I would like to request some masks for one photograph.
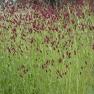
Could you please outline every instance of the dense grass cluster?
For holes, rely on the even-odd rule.
[[[94,13],[89,10],[89,4],[77,5],[66,4],[68,5],[61,7],[63,8],[54,8],[54,9],[49,6],[42,6],[33,4],[32,6],[24,8],[20,8],[16,6],[11,5],[6,7],[4,10],[0,9],[0,94],[94,94],[94,39]]]

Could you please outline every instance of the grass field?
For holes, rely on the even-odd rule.
[[[94,13],[89,12],[88,7],[83,6],[81,9],[81,14],[78,10],[76,12],[74,7],[67,6],[66,12],[65,13],[62,9],[57,13],[55,13],[54,10],[43,8],[37,6],[32,9],[27,9],[23,11],[21,10],[17,11],[12,14],[6,10],[0,12],[2,15],[0,18],[0,94],[94,94],[94,17]],[[78,12],[79,15],[75,15]]]

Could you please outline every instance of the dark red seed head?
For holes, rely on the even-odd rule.
[[[85,61],[86,66],[87,65],[87,61]]]
[[[92,48],[94,51],[94,45],[93,43]]]
[[[59,58],[58,62],[61,63],[62,63],[62,58]]]

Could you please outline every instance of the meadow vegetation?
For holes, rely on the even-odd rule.
[[[10,6],[5,7],[5,9],[1,9],[0,12],[0,94],[94,94],[94,12],[90,11],[88,3],[82,4],[84,5],[72,4],[68,3],[68,4],[58,8],[58,7],[53,8],[49,5],[32,4],[32,6],[26,7],[24,9],[19,6],[10,5]]]

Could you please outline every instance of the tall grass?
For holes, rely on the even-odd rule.
[[[94,13],[89,11],[89,7],[85,5],[81,6],[76,6],[78,5],[71,6],[71,4],[68,4],[68,5],[62,8],[58,9],[53,9],[49,6],[50,7],[46,7],[35,5],[31,7],[23,9],[18,9],[20,8],[15,9],[9,8],[2,11],[1,9],[0,13],[0,94],[93,94],[94,92],[94,37],[94,17],[93,15]]]

